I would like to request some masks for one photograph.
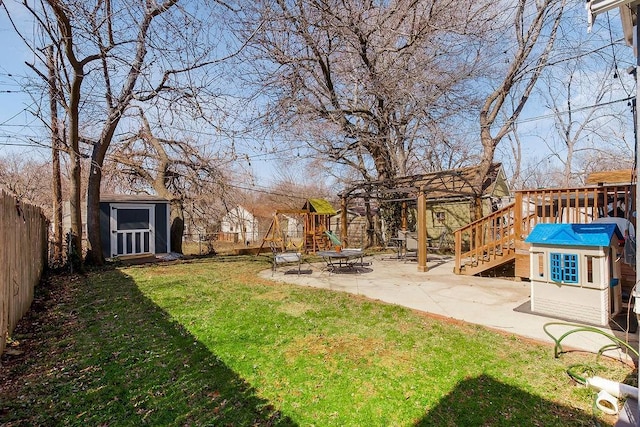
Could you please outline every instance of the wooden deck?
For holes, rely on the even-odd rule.
[[[527,190],[517,191],[513,203],[455,231],[455,266],[453,271],[457,274],[474,275],[508,263],[515,262],[515,276],[523,278],[529,278],[529,245],[524,241],[537,223],[589,223],[597,218],[609,216],[629,217],[635,227],[635,220],[629,213],[635,211],[635,185],[603,185],[577,188]],[[635,283],[635,273],[632,268],[623,268],[623,288],[631,286]]]

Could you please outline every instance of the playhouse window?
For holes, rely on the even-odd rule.
[[[543,252],[539,252],[534,254],[533,260],[533,264],[534,274],[537,277],[542,278],[545,276],[544,271],[544,261],[545,255]]]
[[[551,280],[564,283],[578,283],[578,258],[577,254],[572,254],[550,253],[551,269]]]

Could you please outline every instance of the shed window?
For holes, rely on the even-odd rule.
[[[551,280],[564,283],[578,283],[578,258],[577,254],[572,254],[550,253],[550,262]]]
[[[446,217],[445,212],[439,211],[441,212],[434,212],[436,222],[441,223],[445,223],[446,219]]]

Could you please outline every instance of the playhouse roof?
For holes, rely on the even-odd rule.
[[[614,233],[620,239],[622,239],[622,235],[616,224],[610,223],[568,224],[544,224],[537,224],[529,235],[524,241],[528,243],[561,246],[605,247],[610,245]]]
[[[303,208],[303,209],[320,214],[331,215],[335,215],[336,211],[329,202],[324,199],[315,198],[308,199]]]

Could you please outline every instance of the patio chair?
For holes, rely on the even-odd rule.
[[[443,249],[446,249],[447,247],[448,230],[444,229],[438,238],[434,240],[435,239],[429,239],[427,247],[428,250],[439,251]]]
[[[301,271],[302,254],[299,252],[280,252],[278,247],[275,242],[271,241],[270,244],[273,256],[272,263],[272,276],[277,269],[278,265],[288,265],[297,264],[297,274],[300,275]]]
[[[417,258],[418,246],[418,241],[416,233],[410,232],[405,232],[405,258]]]
[[[418,240],[416,232],[401,232],[404,233],[405,245],[405,258],[410,259],[416,259],[418,255]],[[432,239],[428,239],[426,250],[430,251],[439,251],[446,248],[447,244],[447,238],[448,234],[447,230],[444,230],[437,239],[433,240]]]
[[[392,237],[387,241],[386,249],[390,249],[394,254],[395,252],[395,257],[389,258],[387,259],[400,259],[405,256],[406,242],[406,236],[404,231],[398,230],[396,237]]]

